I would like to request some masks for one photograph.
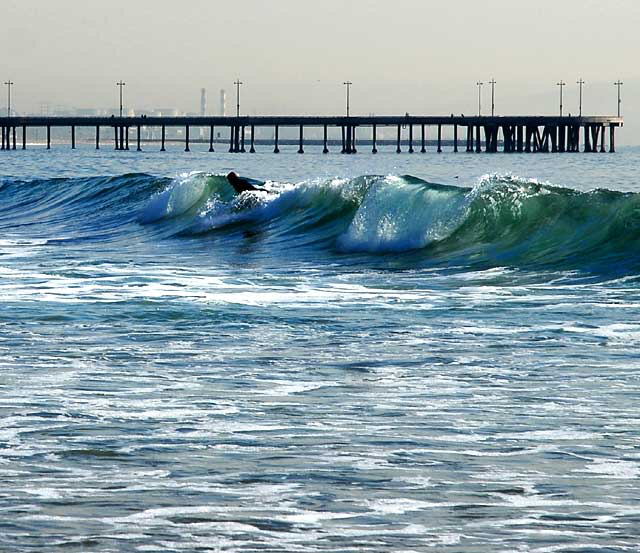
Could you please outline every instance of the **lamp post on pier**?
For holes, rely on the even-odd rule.
[[[560,87],[560,117],[564,116],[563,115],[563,87],[567,85],[566,84],[565,82],[561,80],[561,81],[556,84]]]
[[[123,113],[123,87],[127,84],[121,80],[115,84],[120,88],[119,93],[119,102],[120,100],[119,109],[119,115],[122,119]]]
[[[495,108],[495,104],[494,100],[495,96],[495,84],[497,83],[493,77],[492,80],[488,83],[491,84],[491,103],[492,101],[491,108],[491,114],[492,118],[494,116]]]
[[[481,116],[481,90],[484,83],[479,81],[475,84],[478,86],[478,116]]]
[[[11,117],[11,88],[14,84],[15,83],[10,80],[9,80],[4,83],[8,88],[8,94],[7,113],[7,117]]]
[[[582,94],[583,86],[585,83],[581,77],[577,82],[576,84],[580,85],[579,86],[579,115],[581,118],[582,114]]]
[[[621,111],[621,86],[624,84],[620,79],[613,84],[618,87],[617,88],[617,102],[618,106],[617,113],[618,117],[620,117]]]
[[[349,117],[350,111],[350,87],[353,83],[351,81],[347,81],[343,83],[346,87],[346,116]]]
[[[243,85],[243,82],[239,80],[239,78],[233,83],[236,87],[237,113],[237,117],[241,116],[240,115],[240,86]]]

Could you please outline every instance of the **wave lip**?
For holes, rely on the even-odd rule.
[[[210,175],[204,173],[194,172],[180,177],[164,190],[152,198],[142,210],[139,217],[139,221],[144,224],[151,223],[163,219],[167,219],[181,216],[205,207],[205,203],[217,199],[229,199],[231,195],[228,184],[223,177]]]
[[[467,199],[462,188],[433,184],[410,177],[396,177],[390,176],[380,179],[371,187],[360,205],[347,230],[338,240],[338,247],[344,251],[383,252],[399,252],[424,248],[429,244],[448,236],[461,218]]]

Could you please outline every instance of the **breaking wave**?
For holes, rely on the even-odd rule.
[[[640,195],[601,189],[584,192],[511,176],[485,176],[472,188],[441,185],[409,176],[362,176],[351,179],[311,179],[298,184],[266,182],[267,192],[246,192],[237,196],[223,176],[194,172],[174,179],[143,174],[75,179],[24,180],[5,178],[0,182],[0,227],[6,233],[28,233],[31,238],[47,239],[48,243],[119,241],[126,243],[171,239],[233,241],[260,234],[262,248],[284,248],[293,257],[297,251],[321,255],[390,257],[419,265],[466,265],[534,267],[637,273],[640,268],[638,252],[640,244]]]

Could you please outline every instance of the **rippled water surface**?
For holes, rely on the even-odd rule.
[[[56,146],[0,154],[0,550],[69,552],[242,551],[397,551],[581,553],[637,551],[640,541],[640,183],[640,149],[626,148],[615,154],[516,155],[416,154],[256,154],[118,152]],[[231,170],[266,181],[267,192],[234,193],[221,175]]]

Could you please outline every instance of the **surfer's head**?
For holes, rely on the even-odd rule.
[[[227,179],[231,182],[236,181],[239,179],[238,174],[232,171],[227,174]]]

